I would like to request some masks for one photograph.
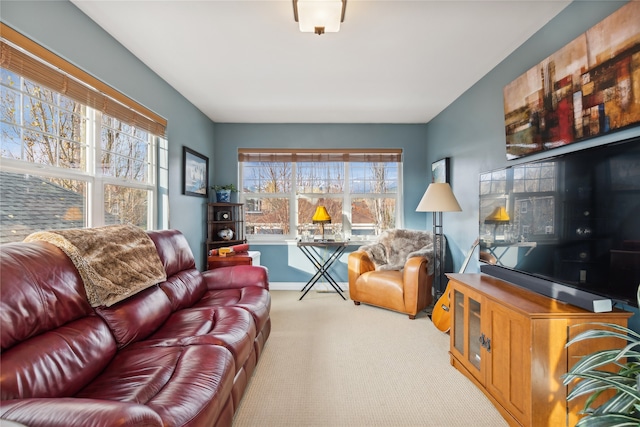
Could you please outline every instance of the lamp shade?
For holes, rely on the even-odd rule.
[[[494,209],[490,215],[485,218],[484,223],[487,224],[494,224],[507,223],[511,220],[504,206],[499,206]]]
[[[326,209],[324,206],[318,206],[312,218],[313,223],[329,223],[331,222],[331,218]]]
[[[419,212],[458,212],[462,210],[448,183],[431,183],[428,187],[416,209]]]
[[[340,24],[344,19],[344,15],[346,0],[293,0],[295,20],[299,23],[299,28],[301,32],[310,32],[320,34],[327,32],[338,32],[340,29]]]

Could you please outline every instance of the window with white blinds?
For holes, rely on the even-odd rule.
[[[325,225],[325,232],[330,235],[363,239],[377,235],[386,229],[400,227],[402,223],[402,151],[395,149],[347,150],[277,149],[240,149],[238,155],[241,179],[241,199],[245,204],[246,236],[251,240],[282,240],[295,238],[302,235],[314,235],[318,233],[318,225],[313,224],[312,218],[318,206],[324,206],[331,217],[331,224]]]

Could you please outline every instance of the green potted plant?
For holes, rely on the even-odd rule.
[[[619,338],[627,342],[626,347],[599,351],[586,355],[577,363],[562,378],[565,386],[575,382],[574,387],[568,395],[566,400],[571,400],[579,396],[588,395],[582,414],[586,414],[575,426],[582,427],[640,426],[640,334],[628,328],[608,323],[591,323],[595,327],[579,334],[567,343],[567,347],[582,340],[604,338]],[[597,407],[593,407],[594,401],[606,390],[613,390],[615,395]],[[619,368],[617,372],[604,370],[599,368],[613,364]],[[638,299],[640,303],[640,286],[638,292]]]
[[[215,191],[216,195],[216,202],[223,202],[227,203],[230,202],[230,196],[231,192],[236,192],[237,190],[234,184],[228,184],[224,185],[213,185],[211,188]]]

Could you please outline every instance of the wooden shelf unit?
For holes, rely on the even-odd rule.
[[[450,279],[452,318],[450,354],[451,364],[478,386],[493,403],[511,426],[544,427],[574,426],[579,419],[578,413],[584,406],[584,398],[566,402],[567,390],[560,377],[584,355],[603,349],[624,347],[623,341],[607,339],[588,340],[565,348],[567,341],[590,326],[581,324],[592,322],[604,322],[626,326],[631,313],[620,310],[604,313],[593,313],[583,309],[536,293],[484,274],[446,274]]]
[[[244,219],[244,206],[240,203],[208,203],[207,210],[207,230],[206,253],[207,255],[211,249],[246,243]],[[234,232],[232,240],[225,240],[219,237],[218,233],[225,228],[231,229]],[[223,218],[222,214],[228,214],[229,218]]]

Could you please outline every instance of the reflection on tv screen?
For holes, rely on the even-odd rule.
[[[637,307],[637,291],[640,284],[640,137],[631,140],[583,150],[538,161],[525,163],[480,174],[480,225],[481,250],[492,262],[512,269],[585,290]]]

